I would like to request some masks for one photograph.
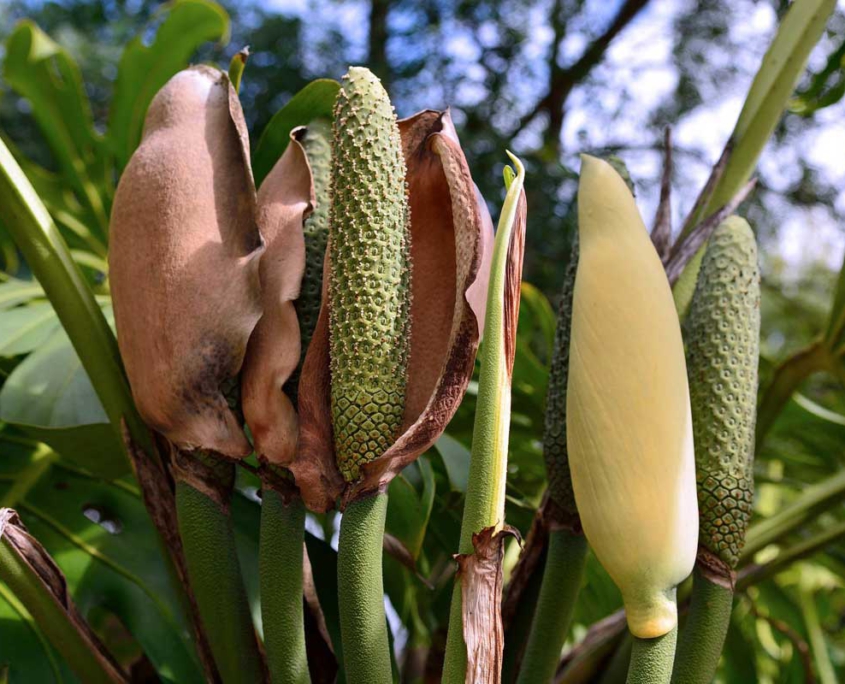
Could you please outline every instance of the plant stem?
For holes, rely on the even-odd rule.
[[[550,532],[548,551],[541,588],[533,623],[519,674],[518,684],[544,684],[553,680],[563,646],[567,636],[576,600],[580,587],[588,546],[584,536],[565,529]]]
[[[803,588],[800,592],[800,603],[814,659],[819,676],[819,684],[836,684],[838,680],[827,649],[827,639],[820,622],[813,593]]]
[[[776,514],[750,528],[747,537],[740,564],[750,563],[757,552],[769,545],[777,542],[829,507],[840,503],[845,492],[845,469],[823,481],[808,488],[790,504]]]
[[[115,338],[87,283],[73,260],[65,243],[43,203],[4,143],[0,139],[0,204],[3,208],[3,225],[14,240],[47,295],[71,341],[117,436],[122,441],[122,424],[124,420],[133,439],[149,456],[154,453],[150,434],[136,410],[122,366]],[[123,459],[123,473],[128,469],[128,460]]]
[[[303,557],[305,509],[301,499],[294,495],[290,504],[286,505],[281,494],[275,490],[265,487],[262,494],[262,504],[259,558],[259,568],[262,601],[261,606],[264,629],[264,639],[271,680],[274,684],[306,684],[310,682],[305,643],[303,604]]]
[[[670,682],[675,654],[675,649],[677,638],[677,626],[672,631],[660,637],[649,639],[633,638],[633,645],[626,684],[662,684]]]
[[[712,581],[703,574],[697,564],[693,576],[693,588],[689,615],[681,635],[674,670],[672,674],[672,682],[678,684],[709,684],[713,679],[722,651],[729,626],[733,602],[733,592],[730,588]]]
[[[264,682],[264,673],[237,553],[233,526],[230,515],[215,501],[186,482],[178,481],[176,485],[176,502],[180,535],[183,541],[189,576],[215,661],[224,684],[236,684],[242,682]]]
[[[748,569],[749,571],[741,575],[737,583],[737,590],[741,591],[752,585],[763,581],[772,577],[788,567],[796,561],[809,557],[833,543],[845,537],[845,522],[841,522],[795,545],[782,550],[775,559],[761,566],[756,566]]]
[[[392,684],[390,649],[384,607],[382,556],[383,540],[387,509],[387,494],[382,494],[354,501],[348,505],[341,519],[338,553],[338,590],[341,630],[346,678],[352,684]]]
[[[73,622],[67,610],[47,587],[44,580],[27,560],[23,558],[4,541],[0,541],[0,580],[11,592],[14,601],[27,611],[39,629],[81,681],[93,684],[111,684],[129,681],[98,641]]]

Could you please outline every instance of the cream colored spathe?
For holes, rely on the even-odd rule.
[[[596,555],[621,590],[631,632],[639,638],[654,638],[670,632],[677,624],[675,587],[691,573],[697,551],[698,523],[691,414],[682,338],[671,290],[631,194],[621,177],[606,162],[584,155],[578,193],[580,252],[574,293],[567,406],[568,447],[574,491],[585,534]]]

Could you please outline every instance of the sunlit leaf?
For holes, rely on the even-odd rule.
[[[48,444],[64,456],[90,471],[106,478],[118,477],[128,472],[128,463],[122,456],[122,447],[67,335],[62,328],[54,329],[48,339],[23,361],[11,374],[0,391],[0,420],[20,426],[35,438]],[[18,309],[3,315],[15,314]]]
[[[47,341],[60,324],[54,310],[50,304],[45,302],[39,302],[26,306],[18,307],[0,313],[0,356],[13,356],[26,354],[34,350]]]
[[[275,114],[266,126],[252,155],[253,172],[255,177],[256,185],[260,184],[286,149],[291,131],[298,126],[305,125],[317,118],[331,119],[335,98],[340,87],[338,83],[330,79],[319,79],[310,83],[292,97],[289,102]]]
[[[103,200],[103,186],[109,183],[103,143],[94,131],[90,106],[77,65],[68,53],[32,22],[25,19],[19,23],[7,41],[3,72],[6,80],[15,91],[31,103],[33,114],[57,162],[63,176],[95,217],[100,235],[105,237],[108,221],[108,209]]]
[[[11,308],[36,298],[44,297],[43,287],[36,281],[11,278],[0,284],[0,311]]]
[[[123,168],[140,141],[146,111],[156,92],[176,73],[187,66],[190,58],[203,43],[210,41],[228,42],[229,18],[225,10],[217,3],[206,0],[178,0],[163,6],[166,14],[151,43],[146,46],[140,34],[127,45],[120,62],[110,114],[108,139],[119,168]]]

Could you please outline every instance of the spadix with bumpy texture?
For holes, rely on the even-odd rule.
[[[566,415],[566,398],[570,352],[571,319],[573,296],[578,257],[578,239],[576,234],[561,289],[558,310],[553,352],[550,369],[543,443],[543,452],[549,481],[549,494],[552,500],[573,523],[577,523],[578,512],[574,497],[567,450]]]
[[[330,308],[331,404],[337,465],[346,482],[358,480],[361,466],[379,457],[392,445],[401,426],[404,412],[410,329],[410,254],[409,213],[405,176],[406,169],[396,117],[387,94],[378,79],[368,69],[352,67],[344,78],[334,109],[330,223]]]
[[[314,331],[319,314],[322,296],[323,266],[328,239],[329,205],[329,189],[331,174],[331,124],[319,118],[309,124],[301,140],[311,170],[316,201],[313,211],[304,222],[303,228],[305,239],[305,268],[299,298],[294,302],[300,322],[302,349],[304,355]]]
[[[702,264],[686,325],[687,355],[696,455],[701,545],[732,569],[738,562],[753,504],[753,466],[760,322],[760,294],[756,242],[752,231],[746,220],[733,216],[722,223],[711,237]]]
[[[677,625],[676,586],[690,574],[696,558],[698,531],[692,427],[683,344],[669,284],[630,192],[621,177],[604,161],[583,155],[578,197],[580,251],[573,300],[567,408],[567,441],[574,492],[585,535],[596,555],[622,592],[630,631],[639,638],[656,638],[669,632]]]

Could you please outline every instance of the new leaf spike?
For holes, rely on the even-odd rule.
[[[379,80],[366,68],[352,67],[346,75],[336,101],[334,115],[332,161],[332,194],[330,214],[330,284],[331,409],[338,469],[348,483],[358,480],[361,466],[381,456],[393,442],[402,425],[410,341],[410,220],[405,178],[406,169],[396,117],[387,94]]]
[[[734,216],[721,223],[712,236],[703,260],[687,323],[687,358],[696,454],[701,545],[733,569],[738,562],[753,504],[753,464],[760,326],[760,294],[756,244],[752,230],[744,219]]]
[[[676,586],[690,574],[696,558],[698,531],[692,428],[683,344],[669,284],[628,187],[607,162],[583,155],[578,196],[580,250],[573,301],[567,409],[567,444],[574,492],[585,535],[598,558],[621,590],[631,632],[642,639],[655,638],[670,632],[677,625]]]

